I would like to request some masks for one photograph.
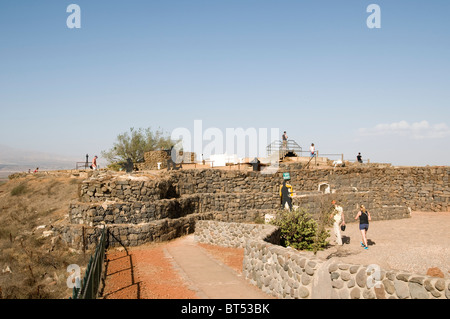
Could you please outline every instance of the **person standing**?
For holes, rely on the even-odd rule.
[[[355,219],[356,221],[359,217],[360,222],[359,224],[359,228],[361,232],[362,238],[361,246],[365,248],[363,249],[368,249],[367,238],[367,233],[369,226],[369,222],[371,219],[370,212],[368,212],[364,205],[360,205],[360,210],[356,216]]]
[[[334,209],[330,217],[331,218],[333,219],[333,227],[334,233],[336,237],[336,243],[339,245],[343,245],[343,243],[341,233],[341,225],[345,225],[345,218],[343,212],[343,208],[339,205],[337,203],[334,199],[332,202],[333,206],[334,204]]]
[[[357,156],[357,160],[359,163],[363,163],[362,158],[361,152],[360,154],[359,152]]]
[[[91,167],[93,170],[97,170],[98,166],[97,165],[97,160],[98,156],[94,156],[94,158],[93,158]]]
[[[282,209],[286,209],[286,204],[288,205],[289,211],[291,211],[293,207],[291,195],[289,188],[292,190],[292,188],[291,186],[286,184],[286,180],[284,180],[282,185],[280,189],[280,194],[282,202],[281,204],[282,208]]]
[[[282,134],[283,150],[286,150],[287,149],[287,145],[288,137],[286,132],[285,130],[283,136]]]
[[[313,142],[310,147],[310,156],[313,157],[315,156],[315,147]]]

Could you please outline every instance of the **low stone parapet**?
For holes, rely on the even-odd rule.
[[[329,266],[328,271],[330,275],[333,294],[336,298],[347,299],[446,299],[450,299],[450,280],[439,278],[391,270],[384,270],[375,265],[366,265],[338,264],[334,263]]]
[[[199,242],[229,247],[244,247],[243,274],[250,282],[265,292],[278,298],[289,299],[314,299],[318,298],[331,299],[450,299],[450,280],[398,271],[380,269],[377,265],[367,265],[349,264],[318,259],[295,249],[278,246],[280,233],[275,226],[269,225],[234,223],[229,223],[214,221],[196,221],[195,239]]]

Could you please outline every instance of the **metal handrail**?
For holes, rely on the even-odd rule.
[[[78,170],[80,168],[84,167],[85,169],[89,168],[90,164],[91,163],[85,162],[76,162],[76,169]]]
[[[103,271],[105,251],[106,249],[106,235],[107,231],[106,227],[104,227],[94,254],[90,258],[82,282],[81,289],[73,288],[72,299],[97,299],[101,279]]]
[[[270,156],[274,151],[278,151],[279,153],[280,158],[283,158],[287,153],[292,152],[297,153],[301,153],[302,149],[299,145],[295,140],[287,140],[285,144],[284,142],[279,140],[275,140],[270,144],[266,147],[267,155]]]

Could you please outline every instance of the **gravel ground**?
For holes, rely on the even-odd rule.
[[[331,245],[328,249],[317,253],[317,257],[325,260],[332,258],[347,263],[354,263],[366,265],[375,264],[386,270],[401,270],[413,273],[426,275],[429,269],[437,267],[446,278],[450,278],[450,238],[449,234],[450,218],[450,212],[412,212],[411,218],[407,219],[383,221],[371,221],[368,233],[369,249],[365,250],[360,246],[361,236],[356,222],[347,223],[347,230],[341,233],[344,237],[344,246]],[[123,250],[113,249],[107,253],[108,267],[103,295],[105,299],[198,299],[195,291],[189,289],[189,285],[173,266],[166,250],[169,245],[179,245],[181,241],[176,239],[166,243],[154,243],[128,249],[128,254]],[[238,274],[242,274],[243,249],[229,248],[203,244],[198,244],[202,249],[222,263],[229,266]],[[331,241],[335,238],[332,234]]]

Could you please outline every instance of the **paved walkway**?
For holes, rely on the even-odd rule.
[[[195,243],[193,234],[179,239],[164,249],[166,256],[171,259],[172,264],[192,290],[194,290],[199,298],[206,299],[266,299],[273,298],[248,282],[239,274],[229,267],[212,258],[200,247]]]

